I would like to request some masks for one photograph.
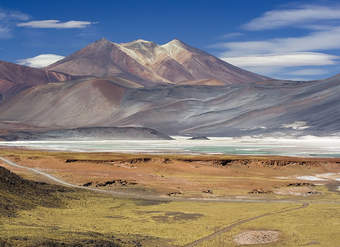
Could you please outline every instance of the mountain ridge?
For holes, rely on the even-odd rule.
[[[225,62],[201,50],[192,47],[177,39],[175,39],[163,45],[159,45],[153,42],[139,39],[131,42],[123,43],[118,44],[102,38],[65,58],[47,67],[48,70],[58,71],[73,75],[105,77],[110,76],[117,76],[136,81],[147,86],[158,84],[174,84],[185,81],[215,79],[221,81],[225,84],[254,82],[268,79],[268,78],[239,68]]]
[[[33,86],[34,86],[51,82],[57,82],[70,80],[76,77],[61,72],[57,72],[52,70],[33,68],[26,66],[3,61],[0,61],[0,102],[5,99],[19,93],[24,90]]]

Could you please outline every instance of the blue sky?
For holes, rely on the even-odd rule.
[[[138,0],[124,0],[76,1],[72,0],[44,1],[36,0],[30,1],[0,0],[0,59],[32,66],[42,66],[68,55],[94,41],[104,37],[115,42],[126,42],[141,38],[161,44],[177,38],[192,46],[202,49],[235,65],[255,72],[276,78],[306,80],[325,78],[340,73],[340,4],[335,1],[300,1],[264,0],[260,1],[248,0],[229,1],[215,0]]]

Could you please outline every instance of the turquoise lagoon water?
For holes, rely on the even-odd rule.
[[[22,147],[34,149],[40,149],[81,152],[115,152],[138,153],[180,153],[203,154],[224,154],[247,155],[271,155],[294,156],[331,157],[340,157],[340,137],[317,137],[309,136],[298,138],[253,138],[249,137],[235,138],[221,138],[213,137],[208,140],[188,140],[188,137],[182,137],[174,136],[175,140],[82,140],[69,140],[47,141],[26,141],[0,142],[0,146],[15,147]]]

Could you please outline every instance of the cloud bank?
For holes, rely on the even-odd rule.
[[[282,37],[279,32],[270,32],[280,36],[271,38],[241,41],[227,41],[218,43],[210,46],[220,50],[218,56],[222,59],[237,66],[259,73],[263,73],[269,76],[278,75],[287,68],[309,66],[309,68],[300,68],[299,75],[317,75],[316,72],[321,72],[325,75],[325,69],[321,69],[320,66],[329,66],[338,64],[340,57],[330,54],[335,50],[340,50],[340,5],[331,6],[309,5],[302,5],[294,8],[271,10],[241,26],[242,29],[253,35],[259,32],[261,34],[267,30],[294,29],[302,29],[306,31],[304,35]],[[310,71],[314,68],[310,66],[319,66],[315,71]]]
[[[64,56],[62,56],[54,54],[40,54],[42,55],[35,56],[35,57],[17,60],[17,62],[18,64],[36,68],[40,68],[45,67],[58,61],[64,58]]]
[[[290,9],[274,10],[266,12],[261,16],[252,20],[244,25],[243,24],[244,29],[253,31],[279,28],[280,27],[285,27],[293,25],[300,24],[299,25],[318,21],[323,20],[331,20],[340,19],[340,10],[339,6],[332,7],[334,6],[307,5],[303,5],[298,7]]]

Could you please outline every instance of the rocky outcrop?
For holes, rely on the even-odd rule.
[[[107,181],[105,182],[96,184],[96,187],[104,187],[112,185],[117,185],[124,186],[130,185],[134,185],[138,184],[135,182],[131,182],[126,180],[118,179],[116,180]]]
[[[314,184],[305,182],[298,182],[296,183],[290,183],[286,186],[289,187],[296,187],[311,186],[315,186]]]
[[[204,136],[196,136],[189,138],[189,140],[210,140],[208,137]]]
[[[261,189],[255,189],[247,193],[250,194],[256,195],[263,194],[270,194],[274,192],[272,191],[268,191]]]

